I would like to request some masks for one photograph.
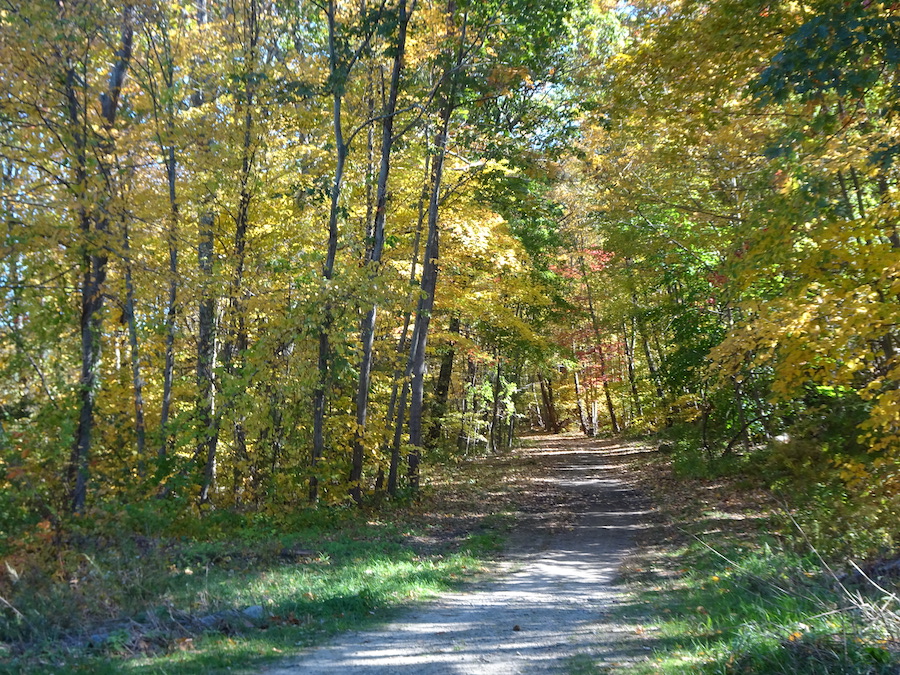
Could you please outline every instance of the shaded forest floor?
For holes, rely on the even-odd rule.
[[[0,596],[8,605],[0,609],[0,673],[204,673],[256,668],[307,645],[318,643],[337,632],[383,621],[397,609],[455,587],[486,572],[512,522],[520,487],[529,468],[512,456],[464,462],[447,467],[426,466],[426,486],[417,499],[359,509],[341,506],[272,514],[208,513],[190,535],[136,533],[122,529],[70,536],[61,544],[39,539],[0,561]]]

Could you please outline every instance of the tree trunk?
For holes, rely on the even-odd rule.
[[[212,283],[214,244],[214,215],[207,210],[201,215],[199,225],[198,262],[202,278],[202,294],[198,312],[198,324],[197,385],[198,389],[197,412],[200,436],[197,448],[197,458],[203,458],[204,464],[199,500],[202,504],[208,502],[210,491],[215,482],[216,470],[216,455],[218,439],[218,427],[216,409],[216,388],[214,378],[215,356],[215,300],[212,294]]]
[[[171,440],[168,427],[171,408],[174,378],[175,356],[174,344],[175,340],[177,309],[178,279],[178,215],[179,209],[176,196],[176,179],[177,171],[174,145],[170,145],[166,152],[166,168],[170,209],[170,222],[167,235],[169,258],[169,282],[166,312],[163,387],[160,420],[160,443],[157,455],[161,461],[166,459]]]
[[[416,326],[411,352],[411,400],[409,418],[409,437],[412,448],[408,458],[408,473],[411,487],[417,489],[419,482],[419,467],[422,442],[422,423],[426,346],[438,275],[439,240],[438,213],[451,116],[456,106],[456,96],[459,76],[463,60],[468,16],[464,15],[454,67],[446,69],[442,77],[449,82],[449,89],[441,110],[441,126],[436,139],[431,191],[428,214],[428,236],[426,242],[424,265],[422,275],[421,294],[416,313]]]
[[[501,385],[501,368],[502,360],[500,357],[499,352],[495,352],[495,357],[497,360],[493,388],[493,397],[491,415],[491,421],[489,437],[489,445],[491,452],[497,453],[500,449],[497,444],[497,436],[502,433],[499,429],[499,413]]]
[[[463,395],[461,408],[460,425],[457,435],[457,448],[465,454],[468,452],[469,444],[469,434],[465,431],[466,418],[469,411],[469,398],[474,388],[477,377],[477,367],[475,362],[470,356],[467,360],[467,376],[466,380],[468,385],[463,387]]]
[[[166,32],[169,28],[161,23],[159,27],[163,34],[161,47],[155,50],[165,86],[164,102],[160,100],[158,95],[151,98],[157,120],[157,140],[165,165],[169,208],[167,235],[169,269],[168,290],[166,307],[163,382],[160,416],[158,458],[161,465],[168,455],[172,441],[169,425],[171,411],[175,364],[175,345],[178,287],[178,266],[179,246],[178,242],[179,208],[177,197],[177,184],[178,166],[175,144],[175,65],[171,45]],[[164,115],[165,139],[158,117],[161,106]]]
[[[608,371],[605,353],[602,344],[602,338],[598,320],[595,312],[591,286],[588,277],[583,255],[580,255],[580,265],[582,276],[586,291],[590,316],[596,343],[595,345],[600,363],[601,370],[602,386],[613,433],[619,433],[620,429],[615,412],[612,399],[607,376]]]
[[[393,422],[394,432],[391,447],[388,487],[389,495],[396,496],[400,457],[400,449],[408,392],[408,380],[411,370],[411,364],[407,356],[404,369],[397,368],[394,375],[387,417],[389,429]],[[429,128],[425,128],[426,147],[423,184],[418,203],[418,216],[414,238],[409,280],[410,288],[415,286],[420,244],[426,213],[426,204],[429,198],[429,187],[431,178],[430,165],[430,145],[426,144],[429,137]],[[407,340],[411,317],[411,311],[406,311],[404,318],[404,322],[397,348],[398,355],[405,353],[408,347]],[[397,407],[398,393],[402,389],[402,407]],[[403,385],[398,385],[403,378]]]
[[[547,423],[547,430],[553,433],[559,433],[561,430],[561,425],[558,417],[553,398],[552,384],[539,373],[538,378],[539,383],[546,413]]]
[[[230,338],[223,352],[223,366],[231,381],[228,391],[230,407],[234,409],[234,417],[232,421],[232,435],[236,460],[233,467],[233,493],[236,502],[240,502],[245,469],[249,470],[251,483],[257,482],[256,469],[248,456],[243,408],[234,380],[243,381],[244,359],[249,345],[244,303],[244,283],[249,214],[252,197],[251,180],[255,158],[255,151],[253,139],[255,93],[252,83],[257,64],[257,47],[259,32],[256,1],[250,1],[246,28],[248,42],[244,56],[247,70],[244,75],[246,81],[243,99],[243,133],[241,151],[240,183],[237,210],[235,216],[235,230],[233,256],[235,267],[229,294],[229,320],[232,325]]]
[[[388,98],[383,110],[381,156],[376,195],[374,223],[372,227],[372,245],[366,262],[372,278],[378,274],[383,252],[391,151],[394,142],[393,127],[400,81],[404,58],[407,27],[410,18],[406,11],[406,0],[400,0],[398,9],[399,15],[398,33]],[[350,480],[352,497],[357,504],[362,502],[362,481],[364,453],[364,437],[368,412],[368,399],[371,380],[372,355],[377,314],[377,305],[373,303],[362,323],[361,340],[363,351],[361,359],[356,404],[357,431],[354,442]]]
[[[335,0],[329,0],[326,11],[328,26],[329,71],[332,79],[332,119],[336,162],[332,185],[328,227],[327,255],[322,269],[324,302],[323,313],[318,339],[317,382],[313,396],[313,444],[311,458],[311,472],[309,482],[309,502],[315,502],[318,498],[318,478],[315,473],[318,462],[324,455],[325,446],[324,433],[324,423],[326,404],[326,391],[328,384],[331,355],[330,334],[333,321],[330,292],[330,283],[333,277],[339,236],[338,223],[340,208],[340,198],[348,149],[344,141],[342,122],[343,82],[338,81],[347,74],[339,72],[337,40],[336,14],[337,10]]]
[[[661,383],[661,378],[655,363],[650,346],[645,325],[639,314],[636,294],[632,292],[632,302],[636,313],[635,318],[638,336],[639,336],[650,376],[655,388],[659,403],[663,404],[666,398]]]
[[[442,420],[446,412],[452,378],[453,367],[455,355],[455,345],[451,342],[442,356],[441,363],[437,379],[435,383],[434,392],[430,408],[429,424],[424,447],[429,448],[435,447],[442,431]],[[450,319],[449,331],[454,334],[459,334],[460,328],[460,319],[455,316]]]
[[[100,382],[100,355],[102,324],[103,293],[107,272],[108,255],[102,245],[109,231],[109,220],[102,207],[98,207],[99,217],[89,213],[83,201],[79,206],[79,223],[83,238],[80,335],[81,339],[81,373],[79,385],[80,408],[76,433],[68,470],[71,510],[76,513],[83,512],[86,500],[96,395]],[[133,34],[130,9],[126,8],[122,14],[123,25],[120,45],[115,54],[116,60],[109,74],[107,90],[100,94],[101,113],[109,136],[117,115],[121,89],[131,60]],[[67,70],[64,88],[69,121],[72,126],[75,155],[75,184],[80,193],[86,186],[87,174],[87,110],[82,110],[76,90],[80,79],[71,63]],[[92,251],[88,242],[93,239],[102,243]],[[113,195],[105,194],[105,198],[108,202]],[[84,199],[84,195],[79,193],[79,199]]]
[[[399,471],[401,456],[401,449],[403,425],[406,411],[407,400],[409,391],[409,381],[404,381],[400,395],[398,404],[396,421],[391,449],[391,454],[388,479],[388,493],[392,496],[396,496],[398,487]]]
[[[589,431],[588,425],[583,407],[582,407],[580,387],[578,372],[579,371],[575,370],[573,371],[575,392],[576,406],[580,424],[583,433],[587,436],[593,436],[593,430]]]
[[[145,473],[146,459],[145,455],[146,437],[146,430],[144,418],[143,382],[141,374],[140,354],[136,322],[134,288],[132,276],[132,261],[130,251],[130,243],[129,228],[127,222],[123,222],[122,240],[123,248],[126,296],[124,317],[127,325],[129,342],[133,389],[133,400],[135,412],[135,418],[134,422],[139,475],[143,477]]]
[[[630,387],[632,398],[635,408],[635,413],[639,418],[643,415],[641,402],[636,380],[634,364],[634,331],[629,335],[627,324],[623,322],[622,326],[623,342],[626,361],[626,369]]]

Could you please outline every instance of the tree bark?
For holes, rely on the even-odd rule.
[[[552,433],[559,433],[561,430],[561,424],[555,407],[555,403],[553,398],[552,383],[548,380],[538,373],[538,379],[541,391],[542,398],[546,412],[547,424],[546,429]]]
[[[583,433],[587,436],[594,436],[592,428],[590,432],[589,429],[586,417],[585,412],[582,406],[578,370],[573,371],[576,405],[580,425]]]
[[[635,413],[639,418],[643,415],[641,402],[636,380],[634,364],[634,332],[633,329],[630,336],[627,325],[624,321],[622,327],[623,342],[626,361],[626,369],[633,401],[635,408]]]
[[[83,513],[86,500],[97,388],[100,386],[100,356],[102,325],[103,294],[107,273],[108,255],[101,243],[109,233],[109,218],[99,207],[100,216],[92,214],[82,200],[78,208],[80,228],[83,237],[80,334],[81,338],[81,375],[79,385],[80,408],[76,433],[68,470],[70,505],[73,512]],[[109,74],[107,89],[100,94],[101,113],[107,133],[111,132],[117,116],[120,93],[131,60],[133,35],[130,9],[123,10],[120,46],[116,52],[116,60]],[[72,129],[75,154],[74,182],[80,193],[86,188],[87,174],[86,161],[88,124],[87,111],[80,105],[76,88],[80,79],[70,61],[67,68],[64,87],[69,121]],[[92,250],[88,243],[90,239],[100,240],[101,244]],[[65,5],[59,1],[60,12],[65,14]],[[105,194],[105,201],[109,201],[113,195]],[[78,199],[83,200],[85,195],[80,194]]]
[[[489,433],[489,445],[491,452],[497,453],[500,449],[497,443],[497,435],[502,432],[498,429],[500,421],[499,411],[500,403],[501,381],[501,373],[502,359],[497,350],[495,357],[497,361],[493,386],[493,397],[491,413],[491,423]]]
[[[608,371],[606,358],[602,343],[602,338],[598,320],[594,309],[592,289],[588,277],[583,255],[580,255],[580,266],[583,280],[587,296],[589,313],[596,342],[596,348],[601,368],[602,386],[613,433],[619,433],[620,429],[614,408],[608,381],[607,377]]]
[[[244,283],[247,240],[249,225],[249,211],[253,196],[251,181],[255,159],[255,151],[253,138],[255,94],[253,77],[257,68],[259,29],[256,0],[250,0],[246,22],[247,43],[244,56],[246,70],[243,74],[245,80],[243,98],[242,135],[238,201],[235,216],[235,228],[233,256],[235,266],[229,294],[230,337],[223,351],[223,366],[232,383],[236,380],[241,381],[244,369],[243,360],[249,345],[244,303]],[[242,406],[238,400],[237,388],[233,385],[227,389],[235,413],[232,422],[232,435],[236,460],[233,467],[233,492],[236,503],[241,500],[244,468],[249,470],[251,483],[256,481],[256,468],[249,459]]]
[[[366,264],[370,271],[369,276],[374,278],[378,274],[383,252],[391,151],[394,141],[393,128],[401,74],[404,61],[407,28],[410,17],[406,10],[406,0],[400,0],[398,7],[399,21],[395,55],[392,70],[388,98],[383,110],[381,154],[376,194],[374,222],[372,226],[372,245],[368,253]],[[354,441],[350,478],[352,499],[359,504],[362,500],[362,480],[364,456],[364,437],[368,412],[368,399],[371,382],[372,357],[378,304],[373,303],[362,322],[361,341],[363,351],[360,366],[356,403],[357,430]]]
[[[435,447],[441,435],[443,418],[446,413],[452,377],[455,354],[455,343],[451,342],[442,356],[439,372],[435,385],[429,413],[429,423],[425,441],[425,448],[431,448]],[[453,316],[450,321],[449,328],[450,333],[458,335],[460,330],[460,321],[458,316]]]
[[[159,442],[157,455],[161,465],[169,453],[172,440],[169,428],[174,380],[176,323],[178,308],[178,268],[179,246],[178,242],[179,208],[177,196],[177,182],[178,166],[175,143],[175,65],[171,45],[167,33],[168,27],[160,24],[161,44],[154,50],[165,90],[163,101],[149,77],[151,98],[157,127],[156,139],[163,159],[166,175],[167,193],[169,208],[166,238],[168,249],[168,285],[165,318],[165,329],[163,387],[160,411]],[[164,114],[164,120],[159,120],[160,113]]]
[[[200,436],[197,448],[197,458],[203,458],[204,464],[199,500],[202,504],[208,502],[210,491],[215,482],[216,472],[216,455],[218,440],[218,426],[216,410],[216,387],[214,379],[215,355],[215,300],[212,294],[212,284],[214,241],[214,216],[209,210],[201,214],[199,226],[198,261],[202,279],[202,294],[198,312],[199,333],[198,338],[197,371],[197,385],[198,389],[197,412]]]
[[[141,374],[140,353],[135,312],[135,298],[132,274],[132,262],[130,250],[130,234],[127,222],[123,222],[122,237],[126,295],[124,316],[127,325],[129,342],[133,389],[133,401],[135,412],[135,418],[134,422],[139,475],[143,476],[145,472],[146,459],[145,455],[146,437],[146,430],[144,416],[143,379]]]
[[[456,103],[458,80],[463,60],[468,16],[464,14],[457,51],[453,67],[445,70],[442,77],[449,82],[449,89],[442,105],[440,129],[436,138],[431,194],[428,213],[428,236],[426,242],[425,257],[422,275],[421,294],[416,313],[416,325],[411,351],[411,400],[409,418],[409,437],[412,448],[408,457],[408,474],[411,487],[415,490],[419,484],[419,467],[422,444],[422,421],[426,346],[438,275],[439,238],[438,215],[450,122]]]
[[[169,419],[171,410],[175,363],[175,344],[178,286],[178,232],[179,210],[176,192],[176,180],[177,170],[174,146],[170,145],[166,150],[166,169],[170,210],[167,237],[169,260],[169,280],[166,310],[163,385],[160,419],[160,436],[158,456],[162,462],[167,456],[171,440],[169,430]]]
[[[322,322],[319,330],[318,341],[317,382],[313,395],[313,443],[309,484],[309,502],[315,502],[318,498],[318,478],[315,473],[318,462],[324,455],[325,446],[324,433],[324,422],[331,355],[330,332],[333,321],[330,294],[339,236],[338,223],[341,193],[348,150],[344,140],[342,121],[343,87],[346,74],[340,71],[337,52],[336,17],[337,10],[335,0],[329,0],[327,7],[329,70],[332,81],[332,121],[336,162],[331,191],[331,200],[328,224],[328,235],[326,259],[322,267],[324,301]]]
[[[400,449],[408,392],[408,380],[411,370],[411,364],[407,356],[404,367],[395,370],[387,417],[389,429],[393,422],[394,432],[391,447],[388,487],[388,491],[391,496],[396,496],[400,457]],[[426,143],[430,136],[427,125],[425,130],[426,148],[423,185],[418,202],[418,216],[414,238],[409,280],[410,289],[415,287],[421,237],[426,215],[426,204],[429,198],[429,187],[431,178],[430,163],[430,146]],[[406,311],[404,318],[404,322],[397,348],[398,355],[407,352],[407,340],[411,319],[411,311]],[[402,394],[399,402],[403,405],[398,406],[398,391]],[[403,378],[403,385],[399,384]]]

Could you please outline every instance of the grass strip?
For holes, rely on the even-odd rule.
[[[364,628],[390,619],[396,610],[456,586],[486,572],[501,545],[512,518],[518,472],[514,458],[498,457],[488,460],[475,460],[443,469],[433,468],[429,486],[414,502],[361,509],[346,507],[308,509],[282,515],[214,516],[207,519],[209,534],[205,537],[148,536],[131,532],[99,533],[76,546],[36,548],[5,560],[10,566],[0,592],[16,609],[0,613],[0,673],[132,673],[142,675],[177,673],[181,675],[253,671],[349,628]]]
[[[619,619],[637,626],[651,659],[623,669],[635,675],[685,673],[783,675],[807,674],[878,675],[900,672],[900,623],[896,619],[898,579],[887,575],[869,580],[848,565],[829,566],[807,546],[761,478],[739,475],[699,478],[673,471],[673,458],[662,452],[631,464],[631,477],[659,506],[660,516],[654,528],[644,535],[641,550],[626,563],[623,578],[632,599],[618,610]]]

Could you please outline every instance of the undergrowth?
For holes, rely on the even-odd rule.
[[[797,480],[789,490],[783,474],[776,471],[764,448],[757,454],[711,457],[689,438],[669,445],[634,471],[642,489],[655,495],[665,523],[646,535],[642,552],[625,567],[625,579],[633,592],[633,600],[621,609],[622,618],[639,623],[653,657],[628,672],[644,674],[706,673],[724,675],[824,674],[875,675],[900,673],[900,602],[900,565],[892,561],[882,532],[851,529],[865,522],[865,513],[849,507],[846,497],[834,499],[835,482]],[[866,556],[858,566],[852,560],[853,553]]]
[[[253,668],[346,628],[386,620],[392,609],[434,594],[486,570],[485,561],[497,550],[508,522],[508,498],[516,471],[480,462],[434,478],[438,488],[424,491],[420,499],[399,507],[303,509],[277,516],[216,514],[206,517],[208,532],[202,536],[202,520],[194,536],[145,535],[121,527],[82,532],[64,542],[38,539],[5,555],[0,572],[0,673],[211,673]],[[474,471],[492,488],[487,499],[470,480]]]

